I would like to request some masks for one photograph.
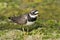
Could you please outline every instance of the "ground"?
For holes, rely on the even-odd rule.
[[[35,0],[0,0],[0,40],[60,40],[60,0],[37,0],[39,1]],[[23,25],[23,26],[10,21],[9,21],[8,17],[17,16],[28,13],[28,11],[29,13],[31,9],[37,9],[39,12],[38,16],[39,15],[36,21],[36,23],[30,26],[27,26]],[[24,27],[25,30],[23,30]],[[27,31],[28,30],[30,31]]]

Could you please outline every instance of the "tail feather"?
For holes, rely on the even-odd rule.
[[[8,19],[12,20],[13,21],[14,21],[14,17],[8,17]]]
[[[13,18],[14,17],[9,17],[7,18],[12,20]]]
[[[12,21],[16,21],[16,18],[14,17],[10,17],[7,19],[10,19]]]
[[[8,17],[8,19],[11,19],[11,17]]]
[[[13,21],[11,19],[13,18],[9,17],[8,16],[8,21]]]

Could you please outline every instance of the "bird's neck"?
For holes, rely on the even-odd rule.
[[[37,17],[33,17],[35,18],[31,17],[28,13],[28,21],[32,21],[30,22],[35,21],[36,21]]]

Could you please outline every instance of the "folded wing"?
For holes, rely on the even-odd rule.
[[[18,24],[25,24],[27,21],[27,16],[25,15],[21,16],[15,17],[9,17],[9,19],[10,19],[14,22]]]

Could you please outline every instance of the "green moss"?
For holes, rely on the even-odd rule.
[[[60,4],[60,1],[59,0],[39,0],[38,2],[37,0],[31,0],[29,1],[29,0],[24,0],[23,2],[22,0],[0,0],[0,39],[2,39],[2,40],[11,40],[12,39],[12,40],[24,40],[24,39],[28,39],[30,37],[34,39],[36,37],[36,39],[49,40],[50,39],[50,40],[58,40],[60,38],[60,5],[59,4]],[[39,11],[39,16],[38,17],[35,24],[31,25],[31,26],[19,25],[19,24],[16,24],[10,21],[9,21],[8,17],[15,15],[14,16],[18,16],[22,14],[28,13],[32,8],[37,9]],[[5,3],[7,3],[6,5]],[[23,28],[24,28],[24,31]],[[27,31],[27,30],[29,30]],[[11,34],[11,33],[13,33]],[[14,34],[12,35],[12,34]],[[8,36],[9,35],[9,37]],[[36,36],[36,35],[38,35]]]

